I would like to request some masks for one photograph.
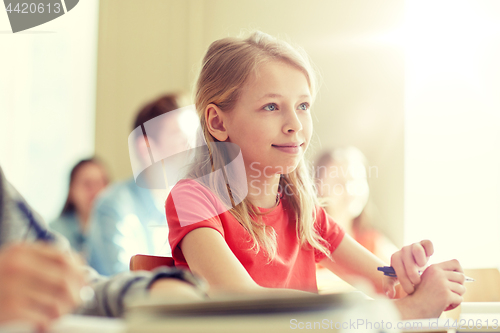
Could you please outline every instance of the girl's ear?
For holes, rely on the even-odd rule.
[[[205,119],[207,126],[208,130],[213,137],[222,142],[228,140],[228,134],[225,126],[224,119],[224,115],[220,108],[214,104],[209,104],[205,110]]]

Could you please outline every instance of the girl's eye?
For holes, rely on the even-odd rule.
[[[309,104],[307,103],[301,103],[298,108],[300,110],[304,110],[304,111],[309,109]]]
[[[277,105],[273,103],[267,105],[262,109],[269,111],[273,111],[277,110]]]

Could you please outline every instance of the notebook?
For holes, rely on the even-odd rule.
[[[259,295],[230,297],[200,302],[186,302],[174,304],[168,300],[150,299],[139,300],[128,304],[125,317],[127,324],[127,333],[199,332],[210,333],[236,332],[241,333],[257,333],[270,332],[277,333],[295,331],[325,330],[335,332],[339,331],[346,332],[380,333],[384,331],[375,324],[382,320],[394,322],[399,319],[399,314],[391,301],[384,299],[369,300],[362,292],[353,292],[349,293],[316,295],[311,293],[299,296],[281,295],[276,295],[272,297]]]
[[[223,315],[246,314],[257,314],[283,312],[306,311],[314,311],[327,309],[344,306],[366,298],[363,293],[357,292],[350,293],[330,294],[316,295],[318,294],[291,295],[287,293],[274,295],[272,296],[259,294],[255,295],[226,296],[204,301],[188,302],[173,302],[163,298],[146,298],[127,303],[127,311],[129,314],[134,313],[145,313],[166,316],[204,316]]]

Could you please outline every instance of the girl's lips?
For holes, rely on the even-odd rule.
[[[303,144],[292,144],[288,145],[273,145],[271,146],[283,152],[291,154],[296,154],[300,153],[300,149]]]

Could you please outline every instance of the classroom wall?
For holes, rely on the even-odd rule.
[[[123,179],[131,176],[127,139],[135,113],[143,103],[163,92],[173,90],[190,91],[204,53],[211,42],[219,38],[238,35],[241,30],[259,29],[272,35],[284,37],[305,49],[319,70],[323,80],[320,92],[313,111],[317,136],[310,152],[311,157],[323,148],[336,146],[355,145],[365,152],[372,167],[371,185],[373,198],[384,218],[381,227],[399,246],[403,240],[404,116],[404,54],[397,38],[404,15],[404,0],[380,0],[375,2],[359,0],[268,1],[262,0],[150,0],[146,2],[129,0],[100,0],[96,118],[96,153],[104,158],[116,179]]]
[[[457,258],[465,268],[500,267],[498,234],[500,234],[500,156],[498,152],[500,145],[500,62],[500,2],[495,0],[473,0],[456,2],[448,0],[408,0],[407,5],[407,20],[408,24],[406,56],[405,167],[405,243],[424,238],[433,239],[435,246],[434,262]]]
[[[25,198],[36,211],[48,222],[59,215],[68,193],[69,173],[78,160],[92,156],[94,148],[94,113],[96,88],[95,83],[97,47],[98,0],[87,0],[80,2],[75,9],[56,19],[31,29],[13,34],[6,11],[0,9],[0,164],[6,177]]]

